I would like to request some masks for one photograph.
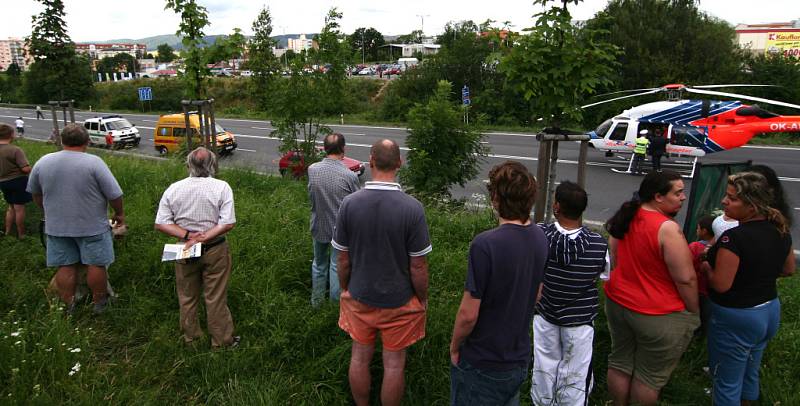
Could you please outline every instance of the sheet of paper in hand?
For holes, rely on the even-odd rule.
[[[200,257],[202,252],[201,247],[202,243],[197,243],[188,249],[184,249],[185,244],[165,244],[162,256],[162,261],[171,261],[192,258]]]

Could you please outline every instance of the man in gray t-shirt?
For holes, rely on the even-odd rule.
[[[369,366],[374,350],[376,335],[380,331],[383,348],[384,373],[381,398],[384,404],[399,404],[404,390],[405,349],[424,337],[428,282],[428,268],[426,256],[432,250],[423,207],[417,200],[405,194],[394,180],[402,162],[398,145],[390,140],[382,140],[372,146],[370,160],[373,181],[366,183],[364,189],[345,197],[338,214],[332,244],[340,253],[338,259],[338,273],[341,290],[339,327],[350,334],[353,341],[349,373],[352,394],[357,405],[366,405],[369,401],[370,380]]]
[[[83,126],[71,124],[65,127],[61,135],[64,151],[49,154],[41,158],[34,166],[30,174],[27,191],[32,194],[35,203],[44,209],[46,222],[45,229],[47,236],[47,265],[58,267],[56,281],[60,296],[67,305],[70,313],[74,308],[74,299],[77,276],[77,265],[82,264],[87,266],[87,283],[92,291],[96,313],[104,312],[107,302],[107,280],[106,267],[114,261],[113,243],[108,220],[108,204],[112,206],[115,213],[112,220],[115,226],[124,226],[123,192],[108,167],[99,157],[86,153],[89,141],[88,134]]]
[[[342,163],[345,151],[345,140],[343,135],[336,133],[325,136],[324,145],[326,156],[322,161],[312,164],[308,169],[308,191],[311,204],[311,218],[310,225],[313,242],[314,257],[311,269],[312,291],[311,302],[315,307],[321,303],[328,286],[330,300],[338,301],[340,293],[337,270],[337,250],[330,245],[337,214],[344,197],[360,189],[358,176]]]

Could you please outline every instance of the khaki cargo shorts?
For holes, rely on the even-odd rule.
[[[667,383],[672,372],[690,343],[693,333],[700,323],[698,315],[687,311],[677,312],[664,315],[646,315],[634,312],[607,299],[606,304],[606,312],[612,344],[611,352],[608,357],[608,367],[628,374],[655,390],[660,390]]]

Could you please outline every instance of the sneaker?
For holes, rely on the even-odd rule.
[[[77,300],[73,299],[73,302],[66,306],[64,310],[64,314],[68,317],[70,317],[74,315],[76,310]]]
[[[108,308],[109,304],[109,298],[107,295],[101,302],[97,303],[94,304],[93,311],[93,315],[100,315],[104,313],[105,313]]]
[[[239,346],[241,341],[241,336],[234,336],[233,339],[232,343],[228,345],[228,348],[232,348],[231,349],[235,348]]]

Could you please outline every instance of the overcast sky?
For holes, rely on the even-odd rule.
[[[541,7],[535,8],[530,0],[337,0],[285,0],[261,2],[249,0],[198,0],[208,9],[211,25],[206,27],[205,34],[226,34],[239,27],[247,34],[251,34],[252,21],[263,6],[267,6],[272,10],[274,35],[319,32],[328,9],[335,5],[343,13],[342,26],[344,32],[351,32],[360,27],[374,27],[385,35],[405,34],[421,28],[424,20],[424,32],[429,35],[440,33],[446,21],[470,19],[479,23],[489,18],[500,22],[511,21],[516,30],[532,25],[534,13],[541,11]],[[128,38],[137,39],[151,36],[175,33],[179,17],[170,10],[164,10],[165,0],[64,0],[68,30],[74,42]],[[700,8],[705,12],[734,24],[749,23],[781,22],[800,19],[800,0],[700,0]],[[31,16],[43,10],[40,3],[30,0],[0,0],[2,20],[0,24],[0,39],[28,36],[31,30]],[[605,6],[608,0],[585,0],[578,6],[571,6],[573,18],[581,20],[590,18]]]

